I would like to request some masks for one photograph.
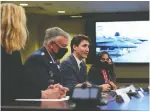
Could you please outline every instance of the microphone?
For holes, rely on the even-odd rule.
[[[84,89],[87,88],[87,84],[85,83],[83,83],[81,87],[82,88]]]

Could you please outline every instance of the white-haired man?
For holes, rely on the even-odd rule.
[[[58,63],[57,60],[62,58],[68,50],[66,47],[67,47],[69,39],[69,34],[61,29],[62,28],[54,27],[46,30],[46,32],[44,40],[43,47],[32,54],[26,61],[23,68],[24,73],[23,76],[22,96],[22,98],[60,98],[64,97],[64,96],[68,90],[68,89],[60,85],[62,81]]]

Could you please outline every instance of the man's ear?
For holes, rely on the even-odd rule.
[[[54,41],[49,41],[47,45],[48,45],[48,47],[52,48],[54,43]]]
[[[73,45],[73,50],[76,51],[77,46],[75,45]]]

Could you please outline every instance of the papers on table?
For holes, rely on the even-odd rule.
[[[124,101],[124,102],[128,103],[130,100],[129,96],[126,94],[134,94],[140,97],[144,97],[143,91],[144,92],[142,88],[139,89],[141,90],[136,91],[136,88],[132,85],[131,85],[125,88],[118,89],[115,91],[117,95],[120,95]]]
[[[65,101],[69,100],[70,97],[68,96],[65,97],[60,99],[14,99],[17,101]]]
[[[129,86],[125,88],[117,89],[116,92],[119,96],[120,93],[128,93],[129,91],[134,92],[136,92],[136,88],[132,85]]]

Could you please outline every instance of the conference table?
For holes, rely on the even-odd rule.
[[[150,110],[149,107],[149,91],[145,92],[143,92],[144,96],[145,97],[140,97],[130,96],[130,102],[126,103],[127,102],[121,102],[121,103],[117,101],[116,100],[115,96],[113,96],[107,92],[107,94],[105,94],[109,97],[107,97],[108,103],[106,104],[101,104],[94,107],[90,107],[90,104],[87,104],[87,106],[81,107],[77,107],[75,103],[69,100],[59,101],[16,101],[16,105],[12,106],[1,106],[2,111],[148,111]]]

